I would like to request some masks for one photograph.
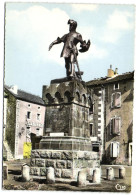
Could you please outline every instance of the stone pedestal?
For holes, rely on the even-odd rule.
[[[78,172],[82,169],[87,168],[88,179],[90,175],[91,178],[92,176],[93,170],[94,168],[98,168],[100,167],[100,163],[98,153],[89,151],[81,151],[61,150],[54,150],[42,149],[44,150],[38,149],[40,150],[32,150],[31,161],[30,166],[31,164],[30,171],[30,175],[35,179],[46,179],[46,177],[47,171],[49,167],[53,167],[55,171],[55,178],[56,180],[65,179],[69,179],[75,181],[77,181]]]
[[[77,180],[78,172],[82,169],[87,168],[89,169],[88,173],[91,173],[95,168],[100,166],[99,158],[99,154],[92,152],[92,146],[90,138],[89,121],[89,110],[91,106],[91,102],[92,92],[86,87],[84,83],[76,80],[63,82],[59,80],[54,80],[49,87],[47,86],[43,86],[43,99],[45,103],[46,107],[46,113],[44,135],[39,144],[39,149],[32,151],[31,164],[31,168],[30,173],[33,178],[45,178],[48,167],[53,167],[55,172],[55,179],[62,178],[66,178],[71,180]]]

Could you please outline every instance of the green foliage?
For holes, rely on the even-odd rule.
[[[7,117],[6,132],[6,139],[10,148],[12,152],[13,153],[14,153],[15,145],[15,133],[16,117],[16,100],[14,96],[12,96],[9,92],[8,96],[7,107]]]

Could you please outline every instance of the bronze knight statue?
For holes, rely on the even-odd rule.
[[[79,51],[81,52],[85,52],[89,49],[90,45],[90,40],[88,40],[87,44],[86,42],[85,40],[84,42],[80,33],[76,32],[77,22],[73,20],[69,19],[71,20],[68,20],[69,28],[69,33],[64,35],[62,38],[59,38],[58,36],[57,40],[56,40],[50,44],[49,49],[49,50],[51,49],[53,45],[58,44],[62,42],[64,43],[64,46],[60,56],[65,58],[65,64],[67,77],[74,78],[74,77],[77,78],[77,77],[81,79],[81,74],[78,63],[77,58],[78,52],[76,45],[80,42],[81,46],[80,44],[81,49]],[[75,69],[74,64],[76,64],[78,69],[78,72],[75,72]]]

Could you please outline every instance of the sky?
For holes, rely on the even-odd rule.
[[[6,3],[6,12],[5,16],[6,20],[5,25],[5,84],[10,85],[17,85],[19,89],[41,96],[42,96],[42,85],[49,85],[51,80],[66,77],[66,72],[65,67],[64,58],[60,58],[61,51],[63,47],[63,43],[56,45],[48,52],[48,48],[51,42],[57,39],[57,37],[61,37],[69,31],[69,26],[66,22],[70,19],[74,19],[78,23],[77,30],[82,36],[84,40],[90,39],[91,45],[88,52],[78,54],[78,61],[81,71],[85,72],[82,78],[85,81],[93,80],[95,78],[105,77],[107,74],[107,69],[112,65],[113,69],[118,68],[118,73],[120,74],[134,70],[134,59],[135,15],[135,6],[133,5],[88,4],[84,5],[83,4],[41,3]],[[80,43],[77,48],[80,49]]]

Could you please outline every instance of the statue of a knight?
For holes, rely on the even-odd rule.
[[[88,40],[87,44],[86,42],[85,40],[84,42],[80,33],[76,32],[77,24],[77,22],[73,20],[69,19],[71,20],[68,20],[69,28],[69,33],[64,35],[64,36],[60,38],[58,36],[57,40],[56,40],[50,44],[49,49],[49,50],[51,49],[53,45],[58,44],[62,42],[64,43],[63,49],[60,56],[65,58],[65,64],[67,77],[77,77],[81,79],[81,74],[78,63],[77,58],[78,52],[77,47],[76,47],[78,43],[82,44],[79,46],[82,48],[78,51],[82,52],[86,52],[89,49],[90,45],[90,40]],[[74,64],[76,64],[78,69],[78,72],[75,72],[75,68]]]

